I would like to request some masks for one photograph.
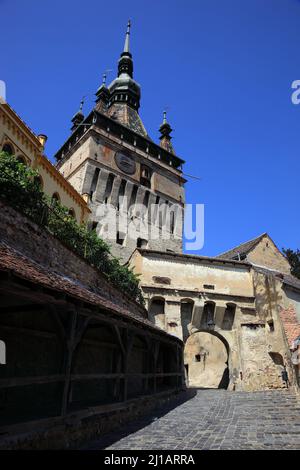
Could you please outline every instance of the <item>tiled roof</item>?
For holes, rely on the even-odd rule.
[[[153,329],[162,334],[169,336],[168,334],[156,326],[146,318],[144,318],[136,313],[131,308],[130,310],[104,298],[97,292],[92,291],[82,284],[75,280],[64,276],[49,270],[23,255],[3,242],[0,242],[0,271],[6,271],[11,273],[20,278],[25,279],[43,287],[56,291],[62,292],[74,298],[81,300],[94,306],[97,306],[106,310],[120,315],[128,319]]]
[[[259,236],[251,240],[241,244],[217,256],[217,258],[230,259],[234,259],[232,258],[239,256],[237,255],[247,254],[252,250],[263,237],[267,235],[267,233],[264,233]]]
[[[285,284],[298,289],[300,290],[300,279],[297,278],[291,275],[288,275],[284,274],[283,276],[283,280],[284,284]]]
[[[267,275],[272,275],[278,279],[282,280],[283,284],[300,290],[300,279],[299,279],[294,276],[290,274],[285,274],[278,271],[277,271],[263,267],[254,266],[255,271],[260,272]]]
[[[149,138],[149,137],[142,121],[137,111],[128,105],[124,103],[114,103],[110,108],[107,113],[109,117],[116,120],[123,125],[127,127],[136,133]]]
[[[221,257],[212,257],[202,256],[190,254],[181,253],[169,252],[139,248],[135,250],[145,256],[155,256],[161,258],[177,258],[178,260],[182,260],[186,262],[192,261],[197,262],[204,262],[217,264],[221,265],[222,264],[227,264],[243,266],[248,268],[252,265],[245,261],[241,261],[229,259]]]

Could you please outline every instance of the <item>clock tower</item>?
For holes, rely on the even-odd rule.
[[[95,106],[85,118],[82,112],[82,106],[72,119],[71,135],[55,155],[58,169],[64,176],[87,201],[92,212],[89,223],[91,229],[110,244],[112,253],[126,262],[136,248],[174,252],[182,252],[182,241],[185,180],[182,175],[183,160],[177,156],[171,143],[171,127],[167,120],[165,112],[160,129],[160,144],[155,143],[149,136],[139,114],[141,91],[140,85],[133,79],[133,61],[130,49],[130,22],[128,22],[124,47],[119,59],[117,76],[107,87],[105,74],[102,83],[96,92]]]

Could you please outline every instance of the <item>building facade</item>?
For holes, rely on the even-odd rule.
[[[46,140],[46,136],[42,135],[36,136],[33,132],[8,104],[0,104],[0,149],[12,155],[14,155],[23,163],[30,166],[38,171],[42,189],[48,196],[53,197],[61,202],[61,204],[68,208],[70,212],[76,219],[78,223],[87,221],[90,211],[85,200],[78,193],[69,182],[67,182],[51,162],[47,158],[44,154],[44,147]]]
[[[286,365],[292,384],[298,383],[299,367],[292,362],[291,340],[295,341],[300,333],[299,325],[296,314],[300,304],[300,282],[290,275],[290,266],[268,235],[264,234],[215,258],[182,255],[182,241],[184,206],[184,182],[182,167],[184,161],[176,155],[171,142],[171,128],[164,113],[159,146],[150,138],[138,112],[140,107],[141,87],[133,78],[133,61],[129,46],[130,24],[127,29],[124,48],[118,63],[118,77],[107,87],[105,79],[97,91],[95,108],[85,117],[82,112],[82,106],[72,119],[71,135],[56,154],[57,167],[62,174],[88,202],[92,212],[90,219],[91,228],[110,242],[113,254],[128,262],[141,277],[141,285],[146,299],[149,317],[157,326],[183,340],[185,344],[185,366],[187,381],[191,386],[220,387],[243,390],[258,390],[268,388],[281,388],[283,384],[281,373]]]
[[[283,368],[287,367],[290,383],[296,385],[299,380],[299,353],[297,341],[300,334],[300,281],[291,275],[289,264],[268,235],[264,234],[247,246],[241,245],[239,249],[243,248],[243,261],[236,259],[236,250],[214,258],[139,249],[132,255],[130,263],[141,276],[141,284],[146,300],[150,319],[164,330],[182,339],[185,343],[184,360],[187,381],[191,387],[225,388],[250,391],[285,387],[281,375]]]
[[[72,119],[72,134],[56,154],[57,167],[62,174],[89,203],[92,213],[90,219],[91,227],[111,244],[113,254],[127,261],[136,247],[182,252],[183,213],[184,199],[184,179],[182,175],[183,160],[176,155],[171,142],[171,127],[164,116],[160,131],[160,145],[156,144],[149,136],[138,113],[140,105],[141,91],[139,84],[133,79],[133,61],[129,46],[130,24],[127,29],[124,48],[118,63],[118,76],[108,87],[104,81],[96,93],[96,105],[86,118],[80,109]]]
[[[176,397],[184,387],[184,378],[182,362],[182,342],[158,328],[148,320],[146,310],[132,298],[109,282],[106,276],[63,244],[43,227],[38,225],[0,199],[0,347],[6,346],[6,361],[0,365],[0,449],[50,449],[77,448],[87,441],[92,440],[127,423],[136,416],[140,416]]]

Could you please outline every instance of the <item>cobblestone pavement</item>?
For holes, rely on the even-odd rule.
[[[116,432],[107,435],[84,448],[93,449],[160,450],[225,449],[300,449],[300,399],[294,393],[286,390],[282,391],[248,392],[231,392],[224,390],[189,390],[187,399],[157,410],[152,414],[130,423]]]

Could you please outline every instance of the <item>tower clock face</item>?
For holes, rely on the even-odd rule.
[[[127,155],[118,152],[115,156],[115,160],[118,167],[121,171],[127,174],[131,175],[135,173],[136,169],[136,164],[134,160],[130,157]]]

